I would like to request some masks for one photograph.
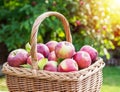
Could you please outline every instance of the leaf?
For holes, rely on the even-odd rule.
[[[31,44],[30,46],[29,42],[25,45],[25,50],[26,48],[27,52],[30,52],[31,48]]]
[[[104,50],[104,54],[105,54],[107,59],[110,59],[110,55],[107,50],[106,48],[102,49]]]
[[[57,63],[58,61],[58,65],[59,64],[65,59],[61,58],[58,58]]]
[[[41,70],[43,70],[44,66],[47,64],[48,60],[47,58],[43,58],[39,60],[38,63],[38,68]]]
[[[19,66],[22,66],[20,67],[27,68],[32,68],[32,66],[28,64],[24,64]]]

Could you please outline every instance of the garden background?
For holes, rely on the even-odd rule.
[[[103,58],[106,64],[106,66],[103,70],[103,78],[104,78],[102,87],[101,92],[119,92],[120,90],[120,36],[120,5],[119,7],[120,1],[118,0],[86,0],[0,0],[0,65],[2,66],[3,63],[6,62],[7,57],[10,51],[11,51],[18,48],[24,48],[25,44],[29,41],[32,25],[37,16],[47,11],[56,11],[62,13],[67,19],[70,24],[70,27],[73,40],[73,43],[76,49],[76,51],[80,49],[83,45],[87,44],[92,46],[98,50],[99,54],[99,56]],[[40,25],[38,37],[38,42],[46,43],[47,41],[52,40],[60,41],[65,40],[65,36],[63,28],[60,21],[55,17],[49,17]],[[0,92],[2,91],[6,91],[7,89],[5,83],[5,79],[3,75],[1,78],[0,76]]]

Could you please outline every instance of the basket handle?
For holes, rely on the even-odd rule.
[[[70,29],[69,24],[66,18],[61,14],[57,12],[46,12],[44,13],[36,18],[36,19],[33,25],[31,35],[30,42],[31,46],[31,50],[30,54],[31,52],[32,62],[32,68],[34,69],[38,69],[37,62],[37,39],[38,29],[42,21],[46,18],[50,16],[55,16],[60,19],[63,25],[65,31],[66,37],[66,39],[67,41],[72,43],[72,39]]]

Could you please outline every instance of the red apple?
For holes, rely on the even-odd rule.
[[[44,70],[50,71],[57,72],[57,62],[55,61],[51,61],[47,62],[48,63],[44,66]]]
[[[78,26],[82,25],[81,24],[81,23],[78,19],[76,22],[77,27]]]
[[[49,49],[45,44],[41,43],[37,44],[37,52],[43,54],[45,58],[47,57],[49,53]]]
[[[87,52],[83,51],[81,51],[77,52],[76,54],[74,54],[73,58],[77,63],[80,69],[81,68],[82,70],[82,68],[86,68],[90,66],[91,64],[91,58],[89,54]]]
[[[107,28],[107,26],[105,24],[102,28],[104,29],[102,30],[106,30]]]
[[[85,2],[80,0],[80,5],[84,5]]]
[[[52,61],[57,61],[57,57],[56,56],[55,51],[53,51],[49,53],[48,58],[49,61],[54,60]]]
[[[51,52],[55,50],[55,46],[59,43],[56,41],[50,41],[46,43],[46,46],[49,48],[50,52]]]
[[[11,52],[10,53],[8,56],[7,61],[10,66],[15,67],[19,67],[21,65],[26,63],[28,55],[27,51],[23,49],[18,49],[14,50]]]
[[[45,57],[40,53],[37,53],[37,55],[38,61],[43,58]],[[32,60],[30,55],[27,59],[27,64],[33,65],[32,64]]]
[[[64,59],[58,66],[58,71],[61,72],[65,72],[78,71],[78,66],[75,60],[71,59]]]
[[[65,41],[61,41],[63,42],[59,42],[55,48],[55,53],[58,59],[59,58],[64,58],[62,59],[66,58],[70,58],[74,55],[75,51],[75,49],[72,43]]]
[[[97,50],[94,48],[88,45],[83,46],[80,50],[81,51],[83,51],[88,52],[92,60],[92,62],[95,62],[97,60],[98,54]]]

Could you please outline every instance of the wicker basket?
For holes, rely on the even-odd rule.
[[[57,12],[48,12],[44,13],[37,18],[34,23],[32,29],[30,43],[31,41],[31,47],[32,65],[32,69],[23,68],[13,67],[9,66],[8,63],[4,63],[2,71],[6,74],[7,84],[8,88],[10,92],[100,92],[100,90],[102,83],[102,69],[104,66],[105,65],[102,59],[103,58],[100,58],[93,64],[89,67],[75,72],[62,73],[60,72],[51,72],[43,70],[38,70],[37,64],[37,60],[36,56],[37,50],[36,43],[37,45],[37,35],[39,26],[43,20],[47,17],[51,16],[55,16],[61,20],[64,27],[65,32],[67,41],[72,42],[72,39],[69,27],[69,25],[65,17],[61,14]]]

